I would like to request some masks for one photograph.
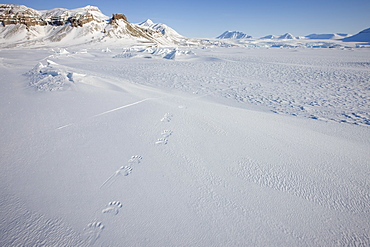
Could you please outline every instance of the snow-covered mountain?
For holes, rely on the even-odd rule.
[[[354,35],[343,39],[343,41],[348,42],[370,42],[370,28],[369,28],[362,31],[357,34]]]
[[[276,39],[280,36],[272,35],[268,35],[266,36],[259,38],[261,39]]]
[[[289,33],[286,33],[278,37],[278,39],[296,39],[293,35]]]
[[[225,32],[220,35],[221,36],[215,37],[218,39],[244,39],[251,38],[253,37],[242,32],[236,31],[225,31]]]
[[[288,33],[286,33],[282,35],[268,35],[261,38],[259,39],[295,39],[297,38],[292,35],[293,34]]]
[[[136,25],[141,28],[147,30],[151,30],[160,32],[165,38],[171,41],[175,41],[179,42],[185,39],[187,39],[186,38],[175,31],[175,30],[168,26],[164,24],[160,23],[154,23],[152,20],[148,19],[147,20],[141,23],[137,24]]]
[[[58,42],[64,45],[91,42],[102,42],[111,41],[118,42],[124,40],[134,40],[157,45],[173,45],[187,39],[180,35],[174,30],[166,25],[162,24],[155,24],[148,21],[138,25],[128,22],[127,18],[122,14],[115,14],[110,18],[102,13],[98,7],[90,6],[71,10],[59,8],[49,10],[39,11],[33,9],[22,5],[6,4],[0,4],[0,39],[3,47],[38,45],[43,45]]]
[[[344,37],[348,37],[348,34],[334,33],[330,33],[332,34],[312,34],[305,36],[305,38],[312,39],[332,39],[336,40],[346,38]]]

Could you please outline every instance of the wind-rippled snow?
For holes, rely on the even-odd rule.
[[[369,246],[370,183],[369,176],[370,145],[369,110],[370,49],[271,49],[179,47],[175,48],[137,47],[125,48],[81,46],[73,49],[9,49],[0,51],[0,135],[0,163],[1,167],[0,184],[1,246],[295,246]]]
[[[174,89],[192,93],[201,96],[211,95],[218,98],[227,98],[234,101],[267,107],[277,113],[330,121],[343,122],[364,125],[370,125],[369,107],[370,103],[370,93],[369,89],[370,67],[369,54],[367,50],[342,50],[320,49],[315,50],[305,49],[294,50],[264,49],[234,49],[215,49],[211,51],[195,50],[173,51],[169,49],[159,49],[155,51],[140,50],[120,53],[113,57],[118,58],[131,58],[135,57],[156,58],[155,54],[162,54],[161,57],[174,59],[177,53],[178,61],[175,63],[163,60],[118,60],[114,64],[107,62],[86,64],[86,68],[117,75],[135,83],[157,87]],[[188,52],[192,55],[199,54],[199,56],[186,56]]]

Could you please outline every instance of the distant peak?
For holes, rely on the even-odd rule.
[[[282,35],[278,38],[281,39],[296,39],[293,35],[289,33],[286,33]]]
[[[151,19],[147,19],[145,22],[149,24],[154,24],[154,23]]]
[[[144,26],[150,26],[154,24],[154,23],[151,19],[147,19],[147,20],[139,24],[139,25]]]
[[[236,31],[225,31],[224,33],[217,37],[215,38],[220,39],[241,39],[252,38],[252,36],[250,36],[242,32]]]

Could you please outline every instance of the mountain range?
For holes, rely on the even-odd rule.
[[[111,43],[121,44],[134,43],[142,43],[147,45],[158,46],[197,45],[219,44],[210,40],[191,39],[181,35],[167,25],[159,23],[155,23],[149,19],[141,23],[130,23],[124,14],[114,14],[110,17],[103,14],[98,7],[90,6],[74,9],[55,8],[55,9],[39,11],[22,5],[8,4],[0,4],[0,33],[1,47],[43,46],[52,45],[60,45],[64,46],[97,42],[110,44]],[[353,42],[370,42],[370,28],[352,36],[345,34],[311,34],[304,37],[296,37],[289,33],[281,35],[270,35],[258,39],[292,40],[295,39],[332,39]],[[254,39],[253,37],[242,32],[236,31],[226,31],[216,38],[222,40]]]
[[[98,7],[90,6],[70,10],[61,8],[57,8],[49,10],[39,11],[33,9],[22,5],[6,4],[0,4],[0,38],[6,47],[36,45],[43,45],[56,42],[65,45],[71,43],[76,44],[90,42],[122,42],[132,40],[137,42],[150,43],[154,45],[177,45],[185,43],[189,40],[176,32],[176,31],[164,24],[154,23],[150,20],[138,24],[130,23],[124,14],[113,14],[111,18],[103,14]]]
[[[344,34],[340,33],[324,34],[312,34],[302,37],[296,37],[289,33],[286,33],[282,35],[268,35],[260,38],[258,38],[262,40],[266,39],[277,40],[291,40],[295,39],[324,40],[341,40],[347,42],[370,42],[370,28],[362,31],[355,35]],[[220,39],[249,39],[253,37],[251,36],[239,31],[227,31],[215,38]]]

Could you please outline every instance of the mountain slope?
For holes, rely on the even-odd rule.
[[[370,42],[370,28],[369,28],[362,31],[357,34],[354,35],[343,39],[343,41],[348,42]]]
[[[148,19],[147,20],[141,23],[135,25],[142,29],[146,30],[148,32],[152,31],[153,32],[160,32],[163,36],[166,39],[172,42],[179,42],[182,40],[186,39],[185,37],[177,33],[175,30],[164,24],[158,23],[154,23],[152,20]]]

